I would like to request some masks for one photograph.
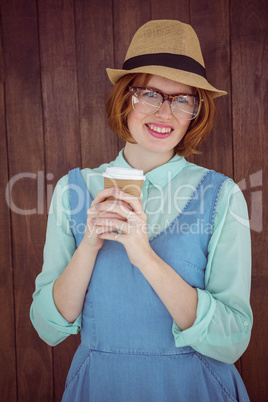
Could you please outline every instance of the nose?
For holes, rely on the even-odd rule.
[[[155,116],[162,119],[163,120],[168,120],[172,118],[171,103],[167,100],[165,100],[162,104],[160,108],[155,112]]]

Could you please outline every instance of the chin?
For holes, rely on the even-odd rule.
[[[175,152],[174,149],[174,147],[163,146],[163,144],[156,144],[156,145],[148,147],[144,147],[148,152],[157,153],[170,153]]]

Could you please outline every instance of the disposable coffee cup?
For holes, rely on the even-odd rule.
[[[126,193],[130,195],[135,197],[140,198],[143,184],[145,177],[142,170],[130,168],[111,167],[107,167],[105,172],[103,173],[104,181],[104,189],[115,187],[119,188]],[[108,197],[108,199],[114,199],[114,197]]]

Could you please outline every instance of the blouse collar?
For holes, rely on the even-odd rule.
[[[180,155],[175,154],[175,156],[166,163],[150,171],[145,174],[146,178],[149,182],[155,186],[159,186],[163,187],[177,175],[180,173],[187,163],[184,157],[178,156]],[[117,157],[110,165],[119,167],[123,167],[132,168],[126,161],[123,155],[124,147],[119,153]]]

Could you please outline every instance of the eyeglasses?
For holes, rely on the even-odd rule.
[[[200,103],[199,96],[190,94],[179,94],[173,95],[165,94],[159,91],[150,88],[136,87],[129,87],[129,92],[132,93],[132,105],[134,110],[139,113],[151,115],[158,111],[165,100],[168,100],[171,104],[171,110],[174,116],[182,120],[193,120],[197,115],[199,111],[200,107]]]

